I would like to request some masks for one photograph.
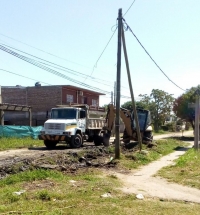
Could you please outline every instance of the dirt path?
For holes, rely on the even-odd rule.
[[[115,175],[124,182],[124,187],[121,188],[122,191],[126,193],[142,194],[147,197],[155,197],[163,199],[170,199],[186,201],[200,203],[200,190],[168,182],[164,179],[159,177],[154,177],[157,171],[166,166],[173,164],[173,161],[185,153],[187,149],[183,150],[176,151],[166,156],[165,156],[158,160],[149,164],[149,165],[145,166],[138,170],[133,172],[130,174],[126,175],[116,172]],[[165,138],[171,135],[163,135],[161,136],[156,136],[155,139]],[[192,147],[194,143],[189,141],[190,144],[188,148]],[[191,134],[191,132],[187,132],[187,135]]]

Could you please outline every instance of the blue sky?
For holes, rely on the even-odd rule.
[[[9,0],[0,0],[0,44],[5,44],[59,65],[80,72],[73,74],[65,72],[61,70],[55,69],[73,79],[86,84],[109,92],[113,91],[116,76],[117,50],[117,31],[114,35],[107,48],[99,60],[95,69],[93,69],[96,62],[111,36],[115,25],[118,14],[118,9],[122,7],[122,13],[126,12],[134,0],[78,0],[59,0],[55,1],[51,0],[36,0],[32,1],[22,0],[15,1]],[[124,18],[147,50],[162,69],[169,77],[172,80],[183,89],[188,89],[199,84],[200,54],[200,45],[199,41],[200,35],[200,18],[199,13],[200,1],[196,0],[136,0],[135,2]],[[172,94],[176,97],[180,95],[184,92],[171,83],[158,69],[146,54],[131,33],[128,30],[125,34],[132,81],[135,96],[137,99],[139,94],[150,94],[152,89],[160,89]],[[39,81],[44,85],[47,83],[53,85],[62,85],[66,84],[81,86],[43,70],[25,62],[1,50],[0,51],[0,69],[7,70]],[[13,86],[17,85],[28,86],[33,86],[36,81],[27,79],[0,70],[0,85],[5,86]],[[121,84],[121,95],[126,96],[130,96],[124,59],[122,53]],[[110,95],[108,94],[100,98],[100,105],[107,104],[110,102]],[[80,73],[90,76],[92,73],[92,78],[80,75]],[[129,99],[120,99],[122,104]],[[61,58],[55,57],[46,53],[50,53]],[[40,49],[46,52],[39,51]]]

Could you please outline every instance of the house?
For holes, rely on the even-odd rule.
[[[29,87],[23,87],[18,85],[11,87],[1,86],[2,99],[2,103],[7,103],[21,105],[26,105],[32,107],[32,125],[34,126],[43,125],[45,120],[49,117],[50,110],[58,105],[79,104],[85,104],[89,105],[90,109],[94,111],[103,111],[103,109],[99,108],[99,96],[105,94],[73,86],[69,85],[60,85],[42,86],[38,81],[35,86]],[[28,118],[28,114],[19,112],[20,113],[12,112],[4,112],[4,118],[7,123],[13,125],[13,124],[18,125],[29,125]]]

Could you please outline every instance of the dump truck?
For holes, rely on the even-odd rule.
[[[89,118],[89,105],[82,105],[64,106],[60,107],[52,108],[51,113],[51,117],[44,124],[44,126],[39,135],[39,139],[44,141],[44,145],[48,148],[54,148],[60,142],[67,143],[73,148],[78,148],[82,146],[84,141],[94,142],[94,145],[98,146],[103,144],[105,146],[109,146],[111,134],[113,129],[116,109],[112,104],[109,104],[105,118]],[[120,108],[120,116],[124,124],[124,130],[123,134],[122,141],[126,144],[133,140],[138,141],[137,136],[135,118],[133,112],[123,108]],[[153,138],[152,132],[150,111],[141,109],[137,109],[137,113],[143,142],[152,142]]]
[[[101,140],[102,144],[104,139],[100,138],[103,126],[104,128],[105,118],[89,118],[89,106],[84,104],[82,105],[75,105],[59,106],[51,109],[50,119],[45,122],[43,128],[40,133],[38,137],[39,139],[44,141],[44,145],[48,148],[54,148],[59,142],[68,143],[73,148],[77,148],[81,147],[84,141],[94,142],[95,145],[99,145]]]

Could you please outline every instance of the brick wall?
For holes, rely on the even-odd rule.
[[[2,95],[2,103],[7,103],[23,105],[27,105],[27,96],[26,92],[27,94],[26,88],[16,87],[10,87],[8,88],[2,87],[1,91]]]
[[[27,87],[27,101],[28,105],[32,107],[32,112],[44,112],[49,111],[54,107],[57,105],[61,104],[61,92],[62,88],[53,86],[43,86],[39,87]]]
[[[73,97],[73,103],[77,103],[81,104],[83,103],[82,99],[84,99],[88,105],[92,105],[92,99],[95,99],[99,105],[99,95],[95,93],[89,92],[87,90],[81,89],[82,92],[83,92],[83,96],[79,95],[79,92],[77,97],[77,93],[80,89],[78,88],[67,86],[69,87],[63,87],[62,94],[62,104],[67,104],[67,95],[72,95]]]
[[[57,105],[63,104],[67,104],[67,95],[73,95],[73,102],[81,104],[82,102],[82,98],[86,98],[87,104],[92,106],[92,99],[96,99],[99,105],[99,94],[94,92],[74,87],[75,86],[40,86],[26,87],[28,88],[22,87],[2,87],[2,102],[5,103],[24,105],[31,106],[32,108],[32,125],[34,126],[39,125],[43,125],[47,118],[47,111],[50,115],[50,110]],[[28,113],[16,112],[6,112],[5,110],[5,115],[4,119],[9,121],[8,124],[23,125],[30,125],[27,116]],[[83,91],[83,96],[78,95],[78,102],[77,99],[77,91],[79,90]]]

